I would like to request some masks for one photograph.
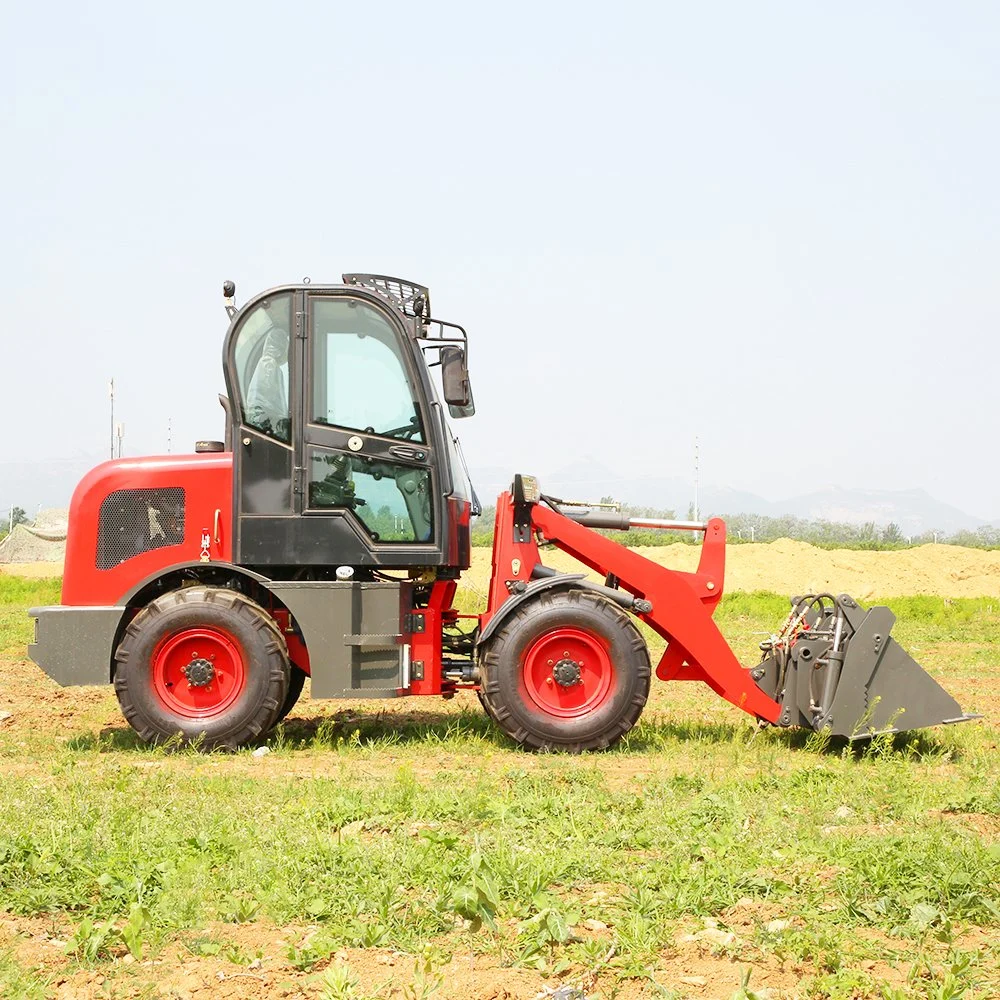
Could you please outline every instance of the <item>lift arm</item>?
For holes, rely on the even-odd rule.
[[[701,680],[710,686],[717,694],[748,713],[771,722],[778,722],[781,706],[765,694],[740,664],[711,616],[722,594],[725,565],[725,524],[718,518],[696,527],[705,533],[698,569],[693,573],[671,570],[643,557],[551,507],[503,493],[498,500],[489,606],[482,623],[483,627],[507,600],[526,589],[540,560],[536,540],[539,535],[596,572],[616,579],[622,588],[652,605],[648,611],[637,611],[637,616],[667,641],[667,648],[657,667],[657,676],[664,680]]]

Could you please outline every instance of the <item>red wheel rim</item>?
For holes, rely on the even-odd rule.
[[[238,699],[246,685],[246,672],[241,648],[227,632],[213,628],[206,627],[188,629],[169,636],[160,642],[152,656],[153,689],[162,706],[173,714],[189,719],[203,719],[222,714]]]
[[[529,648],[523,658],[523,682],[530,704],[548,715],[564,718],[578,717],[596,710],[610,697],[615,673],[607,643],[602,637],[582,629],[566,627],[553,630],[538,638]]]

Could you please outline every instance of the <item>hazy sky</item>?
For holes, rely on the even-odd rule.
[[[622,473],[691,475],[694,438],[700,438],[702,479],[780,498],[829,484],[890,489],[920,487],[977,515],[1000,520],[996,450],[1000,237],[1000,7],[996,3],[847,2],[500,4],[5,4],[3,19],[0,283],[4,302],[0,506],[66,503],[66,484],[109,450],[107,380],[115,377],[127,454],[165,451],[168,416],[177,452],[200,437],[221,437],[222,279],[236,280],[239,300],[280,281],[337,279],[345,269],[399,274],[430,285],[435,313],[468,327],[478,416],[457,426],[471,465],[541,472],[590,455]]]

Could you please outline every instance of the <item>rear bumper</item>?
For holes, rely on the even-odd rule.
[[[28,648],[28,655],[47,675],[62,686],[108,684],[111,679],[111,666],[115,636],[126,608],[117,606],[109,607],[90,607],[53,606],[29,609],[28,614],[35,619],[35,641]]]

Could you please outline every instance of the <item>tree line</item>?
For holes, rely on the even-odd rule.
[[[873,520],[862,524],[801,518],[791,515],[776,517],[757,514],[739,513],[720,516],[726,521],[729,544],[769,542],[785,538],[802,541],[823,548],[838,548],[880,550],[900,549],[933,543],[988,549],[1000,547],[1000,529],[989,526],[949,533],[938,529],[909,535],[894,521],[881,528]],[[652,529],[635,529],[624,532],[601,532],[628,546],[660,546],[679,542],[700,544],[701,534],[689,532],[670,532]],[[492,546],[495,506],[484,507],[482,516],[473,522],[472,545],[477,546]],[[621,511],[634,517],[674,519],[679,516],[675,510],[621,503]],[[683,516],[689,520],[695,520],[693,503]],[[613,503],[610,497],[603,497],[601,503]]]

